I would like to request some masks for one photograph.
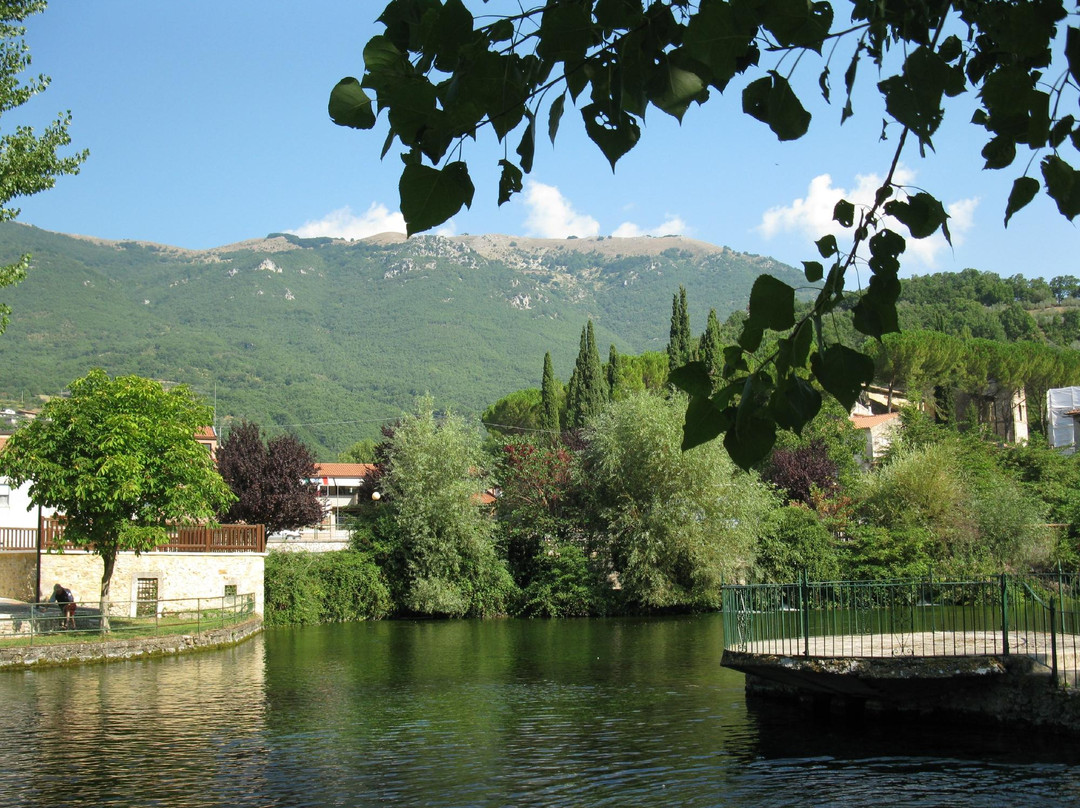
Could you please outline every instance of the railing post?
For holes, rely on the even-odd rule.
[[[1008,597],[1007,574],[1003,573],[1000,576],[1001,605],[1001,618],[1002,646],[1004,655],[1009,655],[1010,651],[1009,647],[1008,626]]]
[[[1051,594],[1049,607],[1050,611],[1051,637],[1051,657],[1052,661],[1051,672],[1051,686],[1056,688],[1058,679],[1057,637],[1056,630],[1056,604],[1055,597]]]
[[[809,656],[809,606],[807,592],[806,569],[800,570],[799,587],[800,609],[800,618],[802,625],[802,631],[804,643],[804,656]]]

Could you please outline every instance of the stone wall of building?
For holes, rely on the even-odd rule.
[[[264,606],[264,554],[248,553],[201,553],[152,552],[143,554],[119,553],[111,581],[110,598],[116,612],[135,614],[140,581],[156,584],[157,600],[171,600],[185,598],[217,598],[226,596],[226,587],[234,587],[237,595],[255,593],[255,612],[262,615]],[[92,604],[99,600],[103,567],[101,558],[88,552],[70,550],[63,553],[46,553],[41,556],[41,585],[43,598],[48,598],[55,583],[60,583],[74,593],[77,601]],[[27,601],[34,600],[35,553],[0,553],[0,596]]]
[[[267,540],[267,550],[275,552],[316,552],[320,553],[337,551],[349,549],[350,544],[348,540],[335,541],[323,540],[313,540],[301,538],[284,541]]]
[[[32,551],[10,551],[0,553],[0,598],[7,598],[25,601],[31,601],[35,599],[34,592],[36,569],[36,553]]]

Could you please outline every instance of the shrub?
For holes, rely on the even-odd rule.
[[[267,555],[265,566],[265,606],[264,619],[267,625],[308,625],[335,622],[347,622],[381,618],[390,613],[392,605],[389,591],[380,571],[369,555],[350,550],[325,553],[294,552],[272,552]]]
[[[833,580],[839,577],[840,569],[839,559],[834,538],[826,526],[820,520],[815,512],[805,507],[789,506],[776,511],[763,533],[758,548],[756,567],[758,578],[766,582],[785,583],[796,581],[800,571],[804,571],[810,580],[822,581]]]

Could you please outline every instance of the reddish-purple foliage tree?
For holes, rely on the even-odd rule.
[[[806,445],[795,449],[775,449],[762,477],[774,485],[785,495],[789,502],[798,502],[813,507],[813,494],[815,490],[827,495],[834,493],[839,487],[839,470],[837,464],[829,457],[826,445],[818,440],[813,440]]]
[[[218,470],[238,499],[229,510],[218,517],[225,522],[262,523],[269,534],[319,523],[323,519],[324,507],[318,495],[318,486],[310,480],[316,476],[314,459],[305,445],[292,435],[283,435],[265,442],[260,427],[245,421],[232,429],[218,450]]]

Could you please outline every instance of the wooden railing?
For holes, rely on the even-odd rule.
[[[264,552],[266,548],[264,525],[221,525],[217,526],[173,526],[166,529],[169,541],[155,548],[155,552]],[[33,550],[37,547],[37,530],[33,528],[0,528],[0,551]],[[75,548],[63,540],[63,523],[55,519],[45,519],[44,524],[42,548],[48,550],[70,550]]]
[[[35,549],[37,542],[37,530],[34,528],[0,528],[0,550],[31,550]]]

